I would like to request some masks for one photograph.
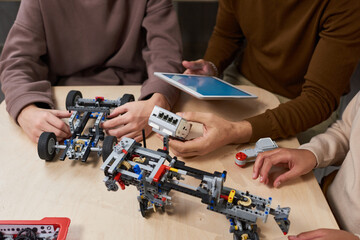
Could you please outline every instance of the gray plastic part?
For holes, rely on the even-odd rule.
[[[235,161],[236,164],[240,166],[244,166],[247,163],[254,162],[256,158],[259,153],[272,150],[278,148],[278,146],[275,141],[274,141],[269,137],[265,138],[262,138],[257,141],[254,148],[251,148],[245,149],[239,152],[244,154],[247,156],[246,159],[240,159],[236,158]]]

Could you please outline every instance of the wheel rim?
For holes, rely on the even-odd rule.
[[[51,138],[52,139],[49,139],[48,148],[48,152],[51,156],[53,154],[55,150],[54,145],[55,147],[55,139]]]

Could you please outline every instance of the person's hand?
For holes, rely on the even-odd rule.
[[[353,234],[349,232],[341,230],[331,229],[319,229],[315,230],[301,233],[296,236],[288,236],[288,240],[341,240],[345,239],[348,240],[359,240],[359,238]]]
[[[202,59],[198,59],[200,60],[192,61],[183,61],[182,63],[183,65],[186,69],[184,73],[185,74],[189,74],[204,75],[211,76],[216,75],[216,71],[217,71],[211,63]]]
[[[192,112],[187,112],[183,113],[176,113],[180,116],[189,121],[203,123],[203,136],[187,141],[180,141],[173,139],[169,139],[169,145],[171,150],[176,156],[183,157],[188,157],[200,155],[204,155],[218,148],[227,144],[234,143],[248,142],[250,138],[252,133],[252,128],[250,123],[246,121],[238,122],[234,122],[228,121],[215,115],[210,113]]]
[[[70,127],[60,118],[68,118],[72,115],[68,111],[54,110],[45,109],[39,108],[32,104],[24,108],[20,113],[17,119],[18,123],[24,131],[33,142],[37,143],[40,136],[42,132],[53,132],[57,136],[57,140],[60,141],[67,138],[71,136]]]
[[[145,129],[145,136],[149,135],[151,132],[151,128],[148,124],[148,120],[153,109],[155,105],[163,108],[169,110],[170,106],[165,98],[162,94],[156,93],[149,99],[144,101],[129,102],[117,108],[109,115],[107,120],[101,125],[108,135],[116,136],[119,140],[123,137],[127,137],[132,138],[139,142],[142,140],[142,129]]]
[[[298,177],[307,173],[311,171],[315,167],[317,163],[315,155],[311,151],[303,149],[295,149],[280,148],[269,151],[259,153],[255,161],[253,168],[253,179],[257,179],[260,175],[260,182],[267,184],[269,181],[268,174],[271,168],[276,165],[281,165],[289,169],[288,171],[284,173],[277,177],[273,183],[274,187],[279,187],[283,183],[291,179]]]

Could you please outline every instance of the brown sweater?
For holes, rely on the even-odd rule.
[[[246,44],[238,69],[244,76],[258,86],[277,94],[293,99],[287,103],[281,105],[260,115],[247,119],[251,124],[254,131],[250,141],[254,141],[261,137],[269,136],[275,138],[292,136],[313,126],[327,119],[338,106],[340,97],[348,90],[350,76],[360,56],[360,0],[289,0],[285,1],[271,0],[220,0],[217,18],[217,22],[205,55],[205,60],[212,61],[218,68],[221,73],[234,58],[237,52]]]
[[[121,1],[111,0],[74,1],[70,0],[27,0],[21,2],[17,18],[7,38],[0,61],[0,77],[8,111],[14,120],[26,105],[38,102],[45,103],[54,108],[51,91],[51,85],[126,85],[143,84],[140,99],[145,99],[155,92],[165,95],[170,105],[174,104],[179,91],[152,75],[154,71],[177,72],[182,71],[181,62],[181,39],[176,14],[173,9],[171,0],[125,0]]]

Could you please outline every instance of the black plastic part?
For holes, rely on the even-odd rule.
[[[130,94],[124,94],[121,99],[121,101],[120,105],[122,105],[129,102],[135,101],[134,95]]]
[[[89,157],[89,155],[91,151],[90,152],[91,148],[92,147],[88,146],[87,147],[83,156],[82,161],[82,162],[86,162],[88,157]]]
[[[111,153],[113,151],[113,147],[117,144],[117,138],[114,136],[106,136],[103,142],[102,151],[102,158],[104,163],[105,161]]]
[[[69,107],[75,106],[76,105],[76,101],[78,98],[82,98],[82,93],[79,91],[75,90],[71,90],[68,94],[66,98],[66,109],[69,110]]]
[[[139,202],[141,215],[144,217],[146,217],[146,209],[147,211],[148,200],[146,199],[144,199],[140,201]]]
[[[207,172],[197,169],[185,166],[185,162],[179,160],[175,162],[174,167],[175,168],[184,170],[188,172],[187,174],[190,176],[192,176],[198,179],[203,179],[204,174],[205,175],[214,177],[215,175],[208,172]],[[221,174],[220,175],[221,177]]]
[[[52,161],[54,157],[56,154],[55,148],[56,140],[56,135],[52,132],[44,132],[40,135],[38,143],[38,154],[41,159],[48,161]]]

